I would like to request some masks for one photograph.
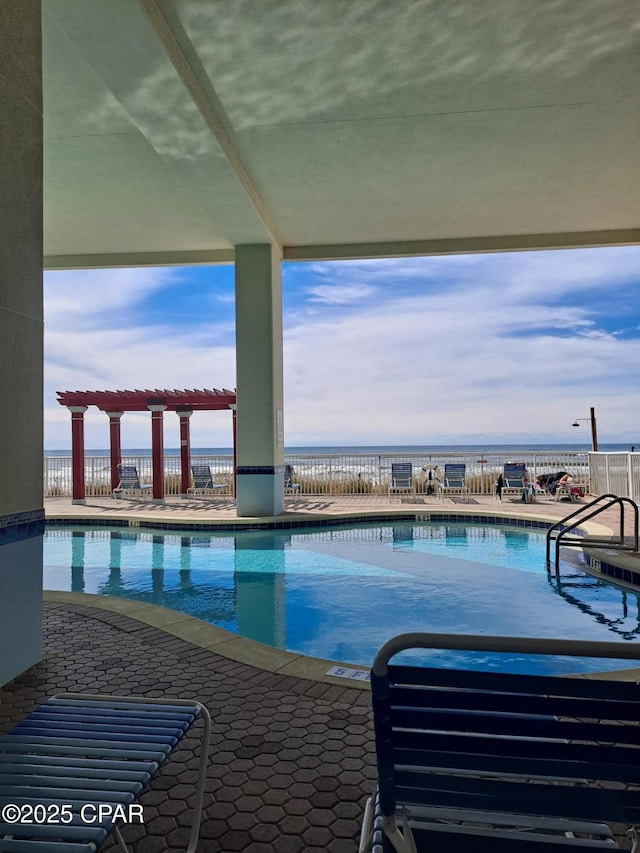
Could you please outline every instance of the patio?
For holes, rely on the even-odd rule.
[[[64,691],[123,693],[150,696],[175,695],[198,698],[208,706],[213,720],[211,756],[199,850],[254,853],[312,851],[355,852],[365,797],[372,788],[374,774],[368,691],[281,675],[233,661],[122,614],[75,604],[46,602],[44,620],[44,659],[0,690],[0,730],[6,730],[45,697]],[[144,824],[125,827],[122,834],[137,853],[186,849],[191,798],[197,767],[197,733],[188,735],[140,801],[144,808]],[[111,840],[103,849],[119,849]]]
[[[219,653],[187,630],[189,626],[170,624],[162,607],[144,610],[128,601],[66,593],[46,593],[44,609],[44,660],[0,690],[1,730],[26,715],[42,698],[63,691],[126,693],[150,696],[177,695],[198,698],[210,708],[214,729],[199,850],[254,853],[307,851],[356,852],[365,799],[375,779],[369,692],[365,684],[351,685],[325,675],[327,663],[299,657],[299,668],[272,666],[262,648],[245,640],[240,661]],[[136,853],[184,849],[187,840],[190,806],[197,766],[197,731],[186,738],[143,797],[144,825],[131,825],[122,832]],[[540,503],[533,506],[506,500],[501,504],[489,498],[477,498],[471,504],[420,497],[410,504],[375,496],[300,501],[288,508],[283,519],[419,510],[492,513],[558,519],[571,507],[561,503]],[[89,499],[86,506],[71,505],[71,500],[58,498],[45,501],[47,518],[78,517],[123,518],[232,523],[236,513],[232,501],[168,501],[164,506],[129,500],[125,507],[111,499]],[[116,849],[111,840],[104,849]]]

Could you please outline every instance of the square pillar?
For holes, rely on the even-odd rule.
[[[85,455],[84,432],[84,414],[87,410],[87,406],[69,406],[68,409],[71,413],[72,441],[72,504],[86,504],[85,483]]]
[[[164,455],[163,432],[163,414],[167,407],[165,404],[150,404],[146,407],[151,411],[152,443],[152,503],[157,504],[164,504]]]
[[[0,384],[4,397],[0,412],[0,434],[3,443],[0,458],[0,596],[0,687],[42,658],[42,538],[44,526],[43,493],[43,327],[42,258],[43,254],[41,9],[39,0],[4,0],[0,5],[0,139],[3,145],[0,160]]]
[[[278,515],[284,510],[283,464],[284,458],[281,260],[275,248],[270,244],[236,245],[235,276],[236,318],[237,411],[237,482],[236,497],[237,515],[243,517],[258,517]]]

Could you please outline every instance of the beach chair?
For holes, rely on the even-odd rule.
[[[113,491],[113,497],[117,500],[125,497],[144,496],[151,493],[152,487],[150,484],[141,484],[139,478],[136,466],[119,464],[117,468],[120,480],[118,486]]]
[[[569,482],[562,484],[557,483],[554,495],[555,501],[564,499],[568,499],[572,502],[576,502],[582,500],[588,492],[588,484],[578,480],[569,475],[571,478]]]
[[[194,786],[191,826],[187,853],[195,851],[198,842],[209,750],[211,719],[205,706],[195,700],[65,693],[44,701],[0,739],[0,851],[9,853],[94,853],[113,832],[121,850],[128,851],[117,822],[144,824],[143,807],[136,802],[198,717],[204,720],[199,765]],[[22,814],[25,819],[13,820]]]
[[[416,493],[413,479],[412,464],[410,463],[400,462],[402,463],[392,463],[391,468],[391,480],[388,489],[388,494],[390,498],[392,494],[408,494],[415,498]]]
[[[191,468],[193,479],[193,485],[187,489],[187,494],[194,496],[200,495],[203,496],[211,496],[219,494],[225,495],[229,493],[229,484],[214,483],[211,471],[209,465],[192,465]]]
[[[446,463],[444,467],[444,473],[442,481],[439,481],[437,485],[438,496],[441,501],[446,494],[460,494],[468,503],[470,499],[470,491],[468,487],[465,483],[466,467],[465,463]]]
[[[502,479],[501,485],[499,481],[495,494],[500,501],[504,495],[515,495],[521,497],[525,489],[527,473],[525,463],[506,463],[503,468]]]
[[[358,853],[405,853],[477,851],[496,853],[574,853],[626,849],[625,828],[629,826],[636,851],[640,818],[640,790],[628,790],[640,783],[640,765],[637,759],[640,736],[640,686],[635,681],[501,673],[491,669],[471,670],[390,664],[390,659],[406,649],[471,650],[481,653],[508,652],[517,655],[561,655],[631,659],[640,657],[636,644],[564,640],[415,633],[398,636],[381,647],[372,665],[371,680],[378,787],[366,805]]]
[[[284,492],[285,496],[292,496],[295,498],[299,497],[301,490],[301,484],[294,481],[294,471],[292,465],[288,463],[284,465]]]

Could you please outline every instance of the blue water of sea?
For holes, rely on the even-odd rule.
[[[422,455],[452,453],[504,454],[547,453],[582,452],[591,450],[591,444],[474,444],[464,445],[407,445],[293,446],[284,448],[287,455],[337,455],[370,454],[417,454]],[[190,452],[194,455],[228,455],[232,453],[232,447],[213,447],[197,448],[193,447]],[[599,443],[599,450],[605,452],[628,452],[630,448],[629,444],[615,443]],[[151,456],[151,448],[127,448],[122,451],[124,455],[139,456]],[[85,456],[109,456],[109,449],[86,449]],[[45,450],[46,456],[70,456],[70,449],[61,449]],[[165,455],[179,455],[179,448],[165,448]]]

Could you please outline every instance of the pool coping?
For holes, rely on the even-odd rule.
[[[159,605],[138,602],[113,596],[65,591],[43,590],[43,601],[89,606],[121,614],[231,660],[253,666],[268,672],[364,690],[369,690],[369,680],[361,675],[370,671],[371,666],[319,658],[275,648],[241,636],[199,619]],[[526,529],[545,530],[555,523],[552,519],[486,510],[482,512],[456,507],[456,512],[389,510],[339,514],[289,517],[285,520],[275,517],[263,518],[250,523],[232,520],[199,522],[195,521],[183,522],[179,520],[159,522],[153,518],[111,517],[46,515],[45,527],[66,526],[125,527],[166,531],[206,532],[242,530],[295,529],[320,526],[344,526],[361,523],[384,523],[394,521],[431,521],[445,523],[487,523]],[[599,673],[576,674],[576,677],[598,677],[635,680],[640,679],[640,669],[626,669]],[[601,524],[586,522],[580,526],[586,538],[590,535],[612,535],[611,529]],[[358,675],[342,677],[326,674],[334,666]]]
[[[318,658],[275,648],[243,637],[197,618],[163,606],[105,595],[64,591],[43,590],[43,601],[87,606],[121,614],[228,659],[255,667],[264,671],[336,685],[361,689],[369,689],[368,680],[327,675],[327,670],[333,667],[341,667],[348,671],[370,672],[370,665],[362,665]]]
[[[524,516],[515,511],[506,511],[501,507],[495,510],[484,508],[481,513],[476,508],[457,506],[455,511],[439,509],[409,510],[405,509],[363,510],[356,512],[323,513],[315,512],[311,515],[303,513],[261,517],[248,521],[242,518],[236,518],[199,520],[175,518],[161,521],[154,515],[134,515],[125,512],[107,516],[82,514],[46,512],[45,526],[127,527],[162,531],[207,532],[218,532],[280,530],[292,530],[317,527],[335,527],[366,523],[415,522],[456,523],[484,523],[518,527],[522,529],[546,530],[561,519],[529,513]],[[612,535],[612,530],[607,526],[591,522],[584,522],[577,527],[592,535]]]

